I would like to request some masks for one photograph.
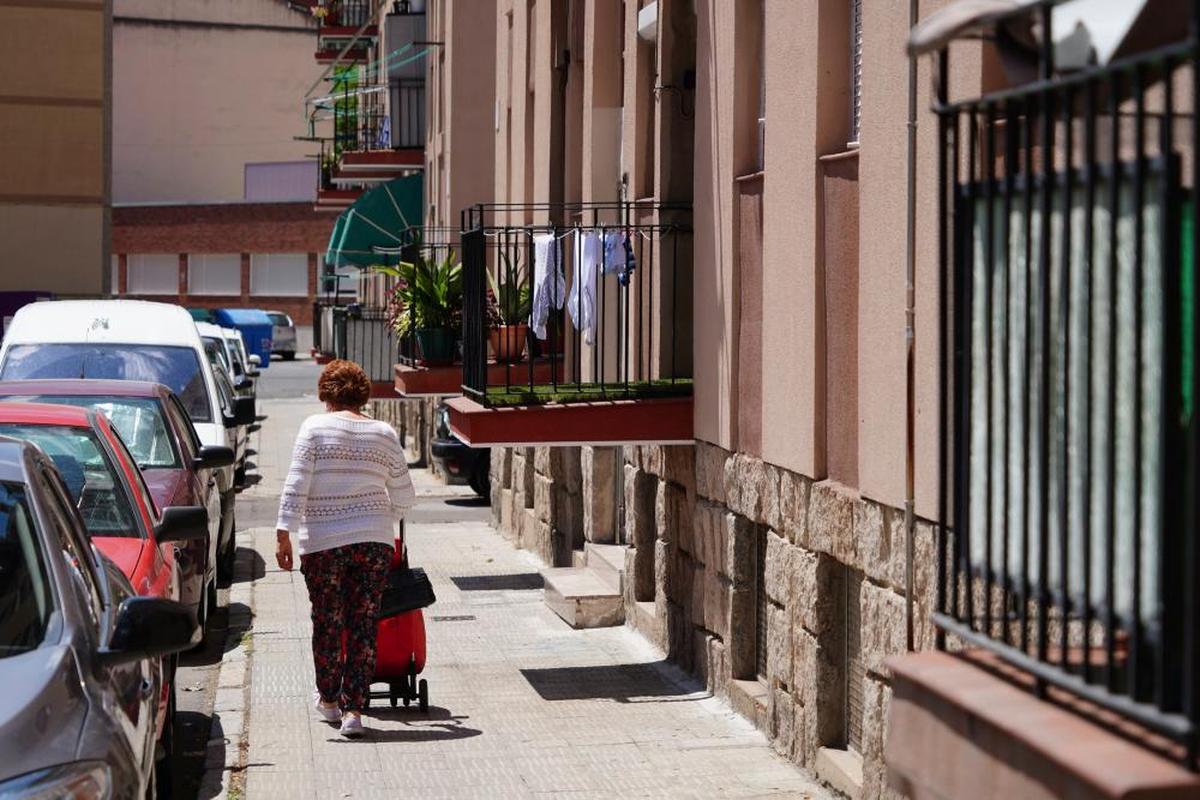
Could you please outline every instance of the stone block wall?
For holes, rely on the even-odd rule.
[[[863,666],[861,747],[864,799],[896,796],[886,785],[883,745],[891,691],[885,660],[906,648],[905,537],[902,511],[872,501],[832,482],[813,480],[746,455],[698,442],[695,446],[631,446],[623,448],[514,448],[492,451],[493,522],[506,536],[551,564],[564,565],[585,542],[617,541],[627,546],[625,568],[626,622],[759,726],[782,755],[809,769],[816,768],[820,749],[846,747],[847,651],[853,645]],[[919,520],[915,532],[914,639],[919,650],[933,647],[932,605],[936,572],[933,525]],[[764,641],[759,643],[760,590]]]
[[[584,499],[583,450],[591,448],[569,447],[517,447],[513,448],[493,448],[490,469],[493,525],[517,546],[535,553],[547,566],[570,566],[574,553],[583,548],[588,511]]]
[[[388,422],[397,430],[405,447],[410,464],[419,467],[428,467],[432,473],[445,481],[446,477],[431,457],[431,446],[434,438],[435,412],[440,401],[435,398],[424,398],[414,399],[372,399],[367,408],[371,417]]]

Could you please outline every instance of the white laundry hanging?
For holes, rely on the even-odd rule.
[[[603,258],[603,246],[599,235],[595,232],[576,230],[574,251],[572,284],[567,302],[567,308],[577,330],[583,331],[585,344],[594,344],[596,324],[596,282]]]
[[[552,309],[561,309],[566,298],[565,278],[561,266],[561,249],[556,236],[552,232],[533,236],[534,252],[534,280],[530,324],[536,336],[543,340],[547,338],[546,326]]]

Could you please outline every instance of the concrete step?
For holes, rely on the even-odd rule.
[[[593,569],[615,589],[620,593],[623,589],[623,580],[627,547],[622,545],[610,545],[587,543],[585,548],[586,556],[586,565]]]
[[[569,567],[542,570],[545,602],[560,617],[575,629],[617,626],[625,622],[622,594],[592,568]]]

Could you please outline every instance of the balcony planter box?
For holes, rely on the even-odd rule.
[[[523,358],[527,342],[528,327],[525,323],[515,325],[502,325],[491,329],[489,336],[490,345],[495,359],[498,363],[511,363],[519,361]]]
[[[453,331],[442,329],[424,329],[415,331],[415,335],[421,355],[421,363],[431,366],[443,366],[452,364],[456,351],[456,338]]]

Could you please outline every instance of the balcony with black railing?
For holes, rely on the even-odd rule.
[[[663,443],[688,442],[692,439],[691,227],[689,207],[664,204],[626,203],[479,205],[463,211],[462,397],[451,402],[451,425],[460,437],[473,444]]]
[[[1065,67],[1050,35],[1029,56],[1039,69],[1037,79],[970,99],[948,100],[949,47],[940,44],[938,119],[940,290],[940,480],[935,624],[940,645],[1008,676],[1007,681],[1096,724],[1054,755],[1059,771],[1090,769],[1075,753],[1125,753],[1127,776],[1151,774],[1152,757],[1120,750],[1130,742],[1195,771],[1200,740],[1200,424],[1193,407],[1200,388],[1200,328],[1196,322],[1197,41],[1195,19],[1189,38],[1100,64]],[[1047,1],[989,21],[1007,31],[1025,14],[1049,32],[1055,3]],[[950,668],[903,668],[896,664],[905,696],[928,675],[951,675]],[[1156,778],[1179,787],[1189,780],[1164,767]],[[1105,731],[1120,730],[1125,745],[1100,742]],[[947,686],[932,690],[945,709]]]

